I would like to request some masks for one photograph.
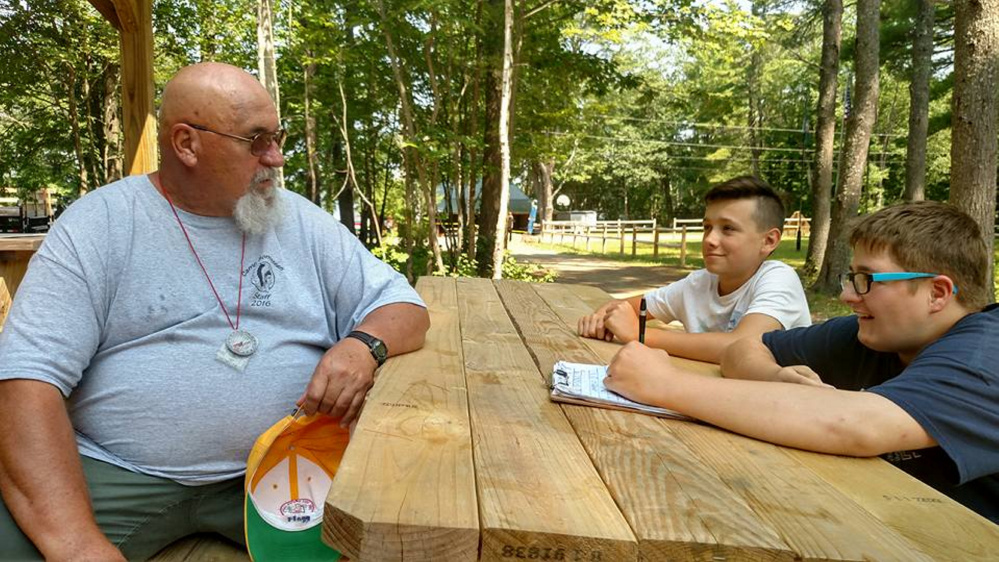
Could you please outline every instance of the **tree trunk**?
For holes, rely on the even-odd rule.
[[[660,224],[664,225],[669,224],[675,215],[674,199],[672,195],[671,178],[668,168],[660,177],[660,182],[663,194],[663,206],[660,218]]]
[[[552,220],[554,203],[554,197],[552,177],[554,172],[555,161],[553,157],[548,157],[543,160],[535,163],[538,176],[539,186],[539,197],[538,215],[536,220],[541,223],[542,228]]]
[[[258,67],[260,80],[270,95],[274,104],[280,121],[280,97],[275,58],[273,20],[274,0],[258,0],[257,36],[258,40]],[[276,182],[278,187],[284,187],[283,174],[283,168],[278,168]]]
[[[829,242],[820,273],[813,287],[829,295],[839,292],[839,275],[848,269],[850,250],[846,237],[848,222],[856,216],[866,167],[870,138],[876,116],[879,87],[879,18],[880,0],[858,0],[857,6],[856,49],[855,67],[856,71],[853,106],[847,121],[835,202],[832,211]]]
[[[499,130],[499,137],[501,157],[501,175],[500,206],[493,252],[493,278],[499,280],[502,276],[502,268],[507,230],[507,223],[510,177],[510,129],[512,121],[513,73],[513,27],[514,23],[513,0],[505,0],[504,15],[504,42],[502,72],[502,86]]]
[[[123,163],[121,159],[122,150],[121,145],[121,122],[119,116],[118,88],[120,79],[120,67],[116,64],[112,64],[107,69],[104,75],[103,116],[104,137],[105,141],[102,156],[105,176],[108,183],[121,179],[123,175]]]
[[[912,72],[910,84],[910,102],[909,123],[905,169],[905,189],[904,200],[909,201],[917,201],[925,199],[926,148],[928,127],[928,118],[933,47],[933,34],[935,19],[934,0],[916,0],[918,5],[913,41]]]
[[[307,167],[308,194],[311,201],[319,206],[320,200],[321,184],[318,157],[316,151],[318,136],[315,114],[311,107],[313,94],[313,78],[315,74],[316,64],[310,60],[305,64],[304,75],[304,112]],[[306,57],[311,59],[312,51],[307,51]]]
[[[67,95],[71,128],[73,137],[74,149],[77,161],[79,184],[79,195],[81,196],[87,193],[89,189],[88,173],[87,173],[80,128],[79,113],[77,108],[76,91],[76,70],[70,65],[68,65],[67,82]]]
[[[811,275],[821,270],[826,249],[830,226],[830,215],[836,118],[835,111],[837,96],[837,84],[840,54],[843,7],[842,0],[826,0],[823,6],[823,40],[817,114],[816,135],[815,167],[812,179],[812,204],[813,214],[810,227],[809,245],[805,268],[806,275]]]
[[[952,108],[951,183],[950,199],[953,204],[967,213],[978,222],[988,249],[989,264],[986,281],[989,288],[993,286],[993,252],[995,225],[997,166],[997,92],[996,85],[999,80],[999,0],[955,0],[955,28],[954,85]]]
[[[431,185],[423,162],[417,150],[411,145],[417,141],[417,130],[408,87],[403,74],[402,66],[396,53],[395,46],[383,0],[377,0],[376,4],[382,24],[382,30],[386,43],[386,47],[399,95],[404,138],[410,144],[403,151],[404,169],[408,175],[415,171],[419,179],[419,184],[427,200],[433,202],[436,186]],[[432,221],[428,228],[428,239],[436,269],[442,271],[443,265],[436,234],[436,226]],[[407,175],[407,197],[406,201],[408,209],[415,209],[417,203],[410,179]],[[412,258],[412,240],[407,241],[410,258],[407,262],[407,274],[412,282],[411,262]],[[415,231],[415,222],[410,222],[408,237]],[[433,218],[434,210],[427,210]]]
[[[483,60],[486,65],[484,80],[485,114],[482,183],[476,256],[479,276],[489,278],[493,276],[493,253],[496,245],[497,227],[500,217],[500,196],[502,189],[502,155],[500,145],[501,94],[502,81],[503,43],[497,38],[504,37],[502,27],[504,23],[501,12],[505,0],[488,0],[484,21]]]

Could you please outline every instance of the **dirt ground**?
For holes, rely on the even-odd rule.
[[[538,247],[515,234],[508,247],[512,255],[518,262],[537,264],[549,269],[555,269],[559,272],[558,283],[574,283],[598,287],[616,298],[628,298],[668,284],[685,276],[691,271],[659,265],[632,264],[609,260],[603,260],[593,256],[561,254],[549,249]]]

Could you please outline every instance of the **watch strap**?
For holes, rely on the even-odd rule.
[[[356,330],[349,333],[346,337],[357,339],[362,342],[368,347],[371,354],[379,366],[383,364],[387,358],[387,350],[383,342],[379,339],[363,331]],[[379,353],[379,348],[382,353]]]

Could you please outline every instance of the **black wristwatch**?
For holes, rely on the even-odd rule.
[[[346,336],[357,339],[367,345],[373,358],[375,359],[379,367],[384,364],[388,356],[387,348],[383,341],[371,335],[364,332],[355,330],[351,332]]]

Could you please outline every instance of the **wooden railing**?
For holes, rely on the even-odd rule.
[[[653,245],[653,259],[658,259],[661,247],[678,247],[680,251],[680,267],[686,267],[688,232],[695,229],[683,224],[678,228],[663,228],[657,226],[657,220],[611,221],[597,221],[589,224],[571,221],[550,221],[544,224],[540,237],[542,242],[564,244],[571,238],[571,246],[575,248],[579,239],[583,241],[585,250],[590,251],[590,239],[600,240],[600,253],[607,252],[607,240],[617,240],[620,255],[625,253],[626,240],[630,237],[632,257],[636,255],[638,244]],[[662,234],[668,234],[670,239],[677,233],[680,237],[679,242],[675,243]],[[651,241],[647,236],[640,238],[641,234],[651,234]]]
[[[626,241],[630,238],[630,255],[636,256],[638,244],[651,245],[653,250],[652,255],[654,260],[659,258],[661,248],[680,248],[680,267],[685,267],[688,253],[687,242],[700,240],[700,234],[695,234],[693,241],[689,233],[698,233],[703,232],[703,219],[674,219],[672,228],[657,227],[657,220],[652,220],[633,220],[597,221],[593,224],[574,221],[549,221],[543,224],[540,236],[542,242],[557,244],[569,244],[576,249],[578,241],[582,241],[584,251],[590,251],[591,239],[600,241],[600,253],[606,253],[608,240],[617,242],[619,254],[625,254]],[[810,218],[793,217],[785,220],[784,236],[797,237],[800,251],[800,231],[807,231]]]

